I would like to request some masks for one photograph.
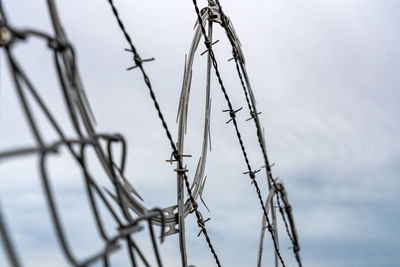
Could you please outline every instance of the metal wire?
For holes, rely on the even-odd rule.
[[[237,51],[233,49],[233,54],[236,68],[238,76],[240,80],[245,96],[246,101],[250,112],[250,119],[254,121],[256,127],[256,131],[258,138],[259,145],[262,151],[264,158],[267,163],[267,172],[270,179],[268,179],[271,183],[273,187],[277,187],[276,181],[272,178],[272,174],[271,167],[268,160],[267,153],[265,147],[262,142],[261,129],[257,121],[257,117],[259,113],[255,112],[253,107],[250,101],[248,91],[244,82],[242,73],[241,69],[239,65],[239,57]],[[280,198],[277,190],[276,199],[282,219],[284,223],[287,234],[292,244],[294,254],[299,266],[302,266],[299,253],[300,249],[298,246],[298,241],[293,238],[289,230],[289,227],[284,214],[283,209],[280,204]],[[233,43],[232,46],[234,48]]]
[[[104,266],[109,266],[109,255],[121,247],[119,240],[126,243],[131,266],[137,266],[139,259],[146,266],[151,266],[145,256],[131,236],[142,229],[140,221],[147,221],[149,236],[152,243],[154,256],[159,267],[162,263],[153,227],[154,221],[161,221],[161,242],[163,241],[165,224],[164,211],[157,208],[145,211],[141,216],[133,219],[128,207],[132,200],[126,187],[120,181],[125,181],[124,174],[126,158],[126,142],[121,134],[97,134],[93,126],[95,120],[81,83],[77,69],[74,48],[69,42],[63,30],[53,0],[47,0],[49,12],[52,19],[55,36],[32,29],[16,29],[8,23],[0,0],[0,28],[2,32],[0,44],[4,49],[18,96],[37,146],[5,151],[0,151],[0,159],[10,159],[21,156],[39,155],[40,159],[39,167],[40,175],[53,225],[64,256],[72,266],[86,266],[95,262],[102,262]],[[47,167],[47,159],[58,152],[65,147],[81,170],[94,220],[99,235],[103,241],[105,247],[97,253],[84,259],[77,258],[67,241],[67,235],[63,229],[61,215],[55,202]],[[35,37],[46,41],[49,48],[53,51],[54,61],[61,88],[76,138],[68,138],[13,55],[14,43],[22,42],[31,37]],[[203,218],[200,212],[186,173],[182,158],[173,139],[147,74],[144,69],[143,63],[154,59],[142,59],[132,41],[121,19],[113,0],[108,0],[113,13],[133,55],[134,66],[127,70],[136,68],[140,70],[172,150],[172,156],[177,163],[176,173],[183,179],[192,209],[189,213],[195,213],[197,224],[204,236],[217,266],[222,266],[212,243]],[[266,166],[268,180],[282,196],[289,222],[288,223],[280,203],[279,194],[276,192],[278,205],[298,263],[301,267],[298,242],[293,220],[283,187],[279,186],[272,177],[271,168],[269,163],[255,106],[252,99],[252,93],[245,83],[246,75],[244,71],[240,53],[236,49],[229,26],[229,21],[223,12],[220,3],[216,0],[215,2],[221,16],[221,24],[227,34],[232,47],[237,72],[243,89],[250,114],[255,123],[259,144],[261,148]],[[247,168],[246,173],[254,185],[274,246],[275,252],[282,266],[286,266],[278,247],[277,232],[270,222],[255,175],[259,171],[252,168],[236,118],[236,113],[242,109],[234,109],[220,74],[211,41],[206,33],[201,12],[211,12],[207,8],[200,11],[197,5],[197,1],[193,0],[194,7],[207,50],[221,89],[228,106],[227,112],[233,125]],[[118,214],[88,169],[87,162],[87,148],[94,148],[104,168],[112,183],[115,195],[111,194],[121,210],[123,217]],[[59,140],[51,144],[46,143],[27,99],[28,92],[30,94],[58,135]],[[0,210],[0,232],[11,266],[19,266],[19,261]],[[96,198],[101,201],[118,226],[118,232],[113,235],[108,234],[105,229]],[[117,162],[113,156],[113,146],[116,142],[122,146],[121,161]],[[213,1],[209,0],[209,4],[215,6]],[[100,146],[101,142],[106,143],[105,147]]]
[[[249,120],[253,120],[255,124],[259,145],[262,151],[264,159],[267,164],[266,164],[268,179],[271,183],[273,187],[277,187],[276,180],[272,178],[272,174],[271,167],[269,163],[267,153],[264,145],[262,139],[261,132],[262,132],[259,124],[257,121],[259,113],[255,111],[253,106],[250,101],[249,96],[248,90],[244,82],[241,68],[239,64],[239,56],[237,51],[236,51],[231,39],[230,39],[233,50],[232,51],[233,55],[238,76],[240,80],[245,96],[249,111],[251,116]],[[285,226],[286,231],[291,242],[293,247],[294,254],[299,266],[302,266],[299,253],[300,249],[298,246],[298,241],[294,239],[290,233],[288,224],[282,208],[280,204],[280,198],[278,193],[276,193],[276,198],[280,213]]]
[[[6,256],[8,257],[8,261],[10,262],[10,265],[17,267],[21,266],[15,250],[8,232],[5,221],[3,218],[3,215],[0,206],[0,234],[1,240],[5,248],[6,252]]]
[[[179,155],[178,151],[174,142],[171,135],[154,92],[151,85],[150,81],[143,67],[143,61],[137,51],[132,41],[130,36],[127,32],[124,25],[114,4],[113,0],[108,0],[119,26],[125,37],[129,45],[134,56],[134,61],[142,73],[145,82],[147,86],[154,105],[156,109],[161,122],[171,146],[174,159],[177,161],[177,172],[183,175],[184,181],[189,197],[191,203],[193,208],[193,212],[195,213],[198,225],[205,237],[206,241],[213,256],[217,265],[217,266],[221,266],[218,256],[211,241],[202,216],[198,209],[198,205],[193,196],[192,191],[190,187],[189,180],[186,174],[186,170],[183,165],[182,160],[182,155]]]
[[[282,184],[280,183],[276,183],[276,187],[275,188],[276,190],[277,202],[285,227],[287,234],[292,244],[292,247],[293,253],[297,262],[299,266],[300,267],[302,266],[302,263],[299,252],[300,250],[297,234],[295,226],[291,209],[292,209],[287,199],[286,192]],[[281,206],[280,199],[282,199],[284,203],[284,207]],[[289,222],[287,221],[286,216],[288,217]]]
[[[289,227],[287,222],[286,217],[284,213],[283,207],[281,206],[279,194],[277,194],[277,204],[281,215],[284,223],[287,234],[292,244],[294,245],[294,240],[291,233],[290,232]]]
[[[282,265],[286,266],[282,257],[279,250],[275,235],[267,214],[262,198],[261,194],[255,175],[256,171],[251,167],[250,163],[238,125],[235,113],[240,110],[234,110],[228,94],[225,87],[218,69],[218,64],[215,57],[211,44],[210,40],[209,40],[204,27],[203,22],[200,11],[197,4],[197,0],[193,0],[194,7],[196,12],[203,36],[205,40],[204,42],[212,61],[217,79],[228,106],[227,113],[228,111],[231,118],[228,122],[232,121],[233,123],[238,140],[248,171],[246,172],[254,185],[261,206],[268,225],[268,231],[270,232],[273,242],[275,250],[277,254]],[[224,15],[218,1],[217,1],[220,11],[222,21],[222,25],[225,25]]]
[[[145,265],[150,266],[141,249],[133,241],[132,234],[142,230],[141,221],[146,220],[149,226],[149,237],[153,245],[153,250],[158,266],[162,266],[161,258],[158,249],[158,243],[152,227],[152,221],[156,218],[160,218],[162,222],[161,233],[162,240],[164,235],[164,213],[159,209],[150,210],[146,215],[132,219],[127,213],[122,219],[117,213],[89,171],[86,162],[86,152],[89,147],[97,149],[100,141],[106,141],[108,148],[108,171],[113,175],[114,183],[114,188],[119,195],[125,193],[117,182],[118,176],[114,171],[114,166],[119,166],[119,171],[123,173],[125,161],[125,142],[121,135],[96,134],[91,137],[85,137],[79,125],[78,118],[73,106],[73,102],[68,91],[78,83],[78,77],[73,49],[64,36],[64,41],[59,40],[60,36],[54,37],[48,34],[33,30],[18,30],[12,27],[7,21],[1,1],[0,4],[0,12],[1,16],[0,29],[7,34],[2,35],[1,45],[4,49],[18,96],[32,133],[37,143],[37,147],[30,147],[0,152],[0,160],[8,160],[18,156],[39,155],[40,160],[39,164],[40,176],[55,233],[60,244],[63,253],[67,261],[73,266],[87,266],[95,262],[102,262],[104,266],[108,266],[110,254],[121,248],[120,240],[125,240],[132,266],[137,266],[137,262],[134,257],[136,253]],[[63,229],[61,215],[55,202],[54,193],[50,184],[51,179],[47,170],[47,162],[49,157],[59,152],[62,148],[66,148],[82,171],[90,206],[97,229],[104,244],[103,249],[94,254],[82,259],[77,258],[67,240],[67,235]],[[72,122],[75,126],[75,132],[79,138],[72,139],[68,138],[25,73],[19,65],[12,52],[15,43],[22,42],[30,37],[36,37],[45,40],[54,53],[54,58],[61,85]],[[28,92],[37,104],[58,135],[59,141],[49,145],[45,142],[27,98]],[[1,239],[6,248],[10,266],[19,266],[19,260],[15,249],[11,244],[11,239],[5,226],[2,214],[0,220]],[[118,226],[116,234],[110,235],[106,233],[95,198],[99,199]],[[116,142],[121,143],[123,147],[122,163],[117,164],[112,157],[111,144]],[[60,54],[68,50],[70,57],[66,68],[62,68],[58,59]],[[54,2],[48,1],[50,13],[55,12]],[[59,24],[54,28],[61,29]],[[57,14],[51,14],[53,18]]]

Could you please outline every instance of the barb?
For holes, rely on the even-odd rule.
[[[229,28],[229,21],[225,15],[220,4],[219,0],[215,0],[216,5],[218,8],[221,15],[222,27],[225,29],[226,33],[230,38],[228,38],[231,44],[233,57],[230,59],[235,61],[236,70],[243,90],[249,111],[251,117],[245,121],[253,120],[255,124],[256,128],[256,132],[258,140],[266,165],[267,174],[270,188],[272,186],[276,188],[277,186],[275,180],[273,179],[271,169],[272,165],[269,164],[267,153],[263,139],[261,127],[258,119],[258,115],[262,113],[257,111],[255,105],[254,97],[253,97],[248,80],[247,75],[244,68],[244,59],[242,54],[240,50],[240,43],[232,35],[232,29]],[[297,243],[297,240],[293,240],[290,235],[288,229],[286,221],[284,216],[282,216],[285,223],[286,230],[293,245],[293,251],[299,266],[302,266],[299,254],[300,249]],[[278,204],[279,202],[279,195],[277,192],[276,197]],[[244,79],[246,78],[247,88]],[[243,79],[242,71],[245,76]],[[274,218],[274,212],[272,209],[273,216]],[[273,205],[273,202],[270,203]]]
[[[237,122],[235,115],[235,111],[229,97],[223,82],[218,68],[218,64],[215,57],[214,53],[204,27],[203,22],[200,11],[197,4],[197,0],[193,0],[195,11],[197,15],[199,24],[205,41],[204,42],[212,61],[217,78],[222,92],[226,100],[228,106],[228,110],[231,118],[228,122],[232,121],[235,129],[239,144],[241,148],[244,159],[247,166],[249,176],[253,183],[255,187],[257,195],[259,199],[263,212],[266,217],[268,228],[272,238],[275,250],[277,254],[282,265],[286,266],[282,257],[279,250],[276,238],[274,233],[265,208],[263,202],[260,190],[251,167],[250,163],[239,128]],[[226,18],[223,13],[219,4],[219,1],[217,1],[218,6],[219,6],[222,23],[222,26],[226,25]]]
[[[299,254],[300,250],[297,233],[292,213],[292,211],[291,207],[287,198],[287,195],[284,187],[282,183],[277,183],[276,189],[277,191],[277,200],[282,217],[282,218],[284,222],[287,233],[292,243],[292,247],[293,253],[298,264],[301,267],[302,265],[301,259]],[[282,199],[284,203],[284,208],[281,207],[279,198],[283,198]],[[288,218],[288,222],[286,219],[285,213],[286,214]]]
[[[267,173],[270,182],[271,182],[272,186],[276,188],[277,186],[275,179],[272,178],[271,168],[274,164],[270,165],[268,159],[267,154],[263,140],[262,141],[261,129],[260,125],[258,121],[258,116],[262,112],[256,112],[254,107],[251,103],[249,96],[248,89],[245,84],[242,73],[242,69],[239,65],[239,57],[237,52],[234,48],[232,43],[233,50],[232,50],[234,57],[237,73],[240,80],[251,117],[245,121],[253,120],[255,124],[259,145],[262,151],[264,159],[266,163]],[[278,204],[281,215],[284,222],[286,231],[291,242],[293,246],[293,250],[294,254],[299,266],[302,266],[300,258],[299,253],[300,248],[298,246],[297,241],[294,240],[289,231],[287,222],[281,207],[279,199],[279,195],[280,194],[276,193],[276,200]]]
[[[179,153],[171,135],[154,92],[149,78],[144,69],[142,63],[143,61],[137,51],[134,45],[130,36],[126,30],[124,25],[120,17],[117,9],[112,0],[108,0],[114,15],[123,34],[130,47],[130,51],[134,54],[134,60],[136,65],[142,73],[145,82],[149,90],[150,95],[152,99],[160,120],[164,129],[173,151],[172,154],[177,163],[178,166],[176,170],[179,173],[183,176],[185,186],[189,196],[190,201],[197,219],[197,223],[205,237],[210,250],[218,266],[221,266],[218,256],[213,246],[200,211],[198,211],[198,205],[193,196],[192,192],[186,172],[187,171],[183,166],[182,157]]]
[[[114,4],[113,0],[108,0],[109,4],[121,30],[123,32],[124,36],[130,47],[128,50],[134,54],[133,58],[136,65],[135,67],[139,68],[143,76],[143,78],[149,90],[150,95],[153,101],[153,103],[157,111],[159,118],[166,133],[167,137],[174,152],[178,151],[177,150],[172,138],[171,134],[168,128],[167,124],[161,111],[161,109],[157,100],[151,84],[150,80],[143,67],[144,60],[142,60],[134,45],[130,36],[126,30],[124,25],[119,15],[119,12]]]
[[[292,244],[294,245],[294,241],[295,242],[290,232],[289,227],[287,222],[286,217],[284,213],[283,207],[281,206],[279,194],[277,194],[277,202],[278,208],[282,217],[282,219],[284,223],[287,234]]]
[[[74,48],[65,35],[53,0],[46,0],[56,36],[32,29],[16,29],[8,23],[0,0],[0,47],[4,48],[17,94],[32,133],[36,142],[35,146],[4,151],[0,151],[0,160],[22,156],[39,155],[40,159],[39,167],[41,179],[55,232],[65,258],[74,266],[86,266],[96,262],[101,262],[108,267],[111,254],[121,248],[120,242],[125,242],[132,266],[137,266],[139,260],[146,266],[150,266],[145,256],[134,241],[132,235],[143,229],[141,222],[147,222],[150,239],[158,266],[162,266],[162,263],[153,227],[156,222],[161,225],[160,242],[164,241],[166,221],[164,211],[158,208],[149,210],[141,206],[143,212],[135,219],[129,209],[134,206],[133,195],[142,199],[124,176],[127,146],[124,137],[119,134],[97,134],[93,126],[94,117],[81,82],[76,64]],[[47,161],[64,147],[75,161],[76,165],[81,169],[87,195],[96,228],[104,246],[100,251],[83,259],[75,257],[73,247],[68,244],[67,235],[62,226],[63,222],[60,211],[57,207],[51,185],[51,180],[47,168]],[[54,55],[54,62],[70,120],[77,138],[67,138],[65,133],[13,55],[14,44],[22,42],[31,37],[43,39]],[[135,65],[126,70],[140,69],[165,133],[172,149],[172,156],[168,162],[176,162],[177,166],[175,170],[186,188],[189,198],[190,213],[195,213],[197,224],[204,236],[217,265],[222,266],[212,243],[205,223],[211,219],[203,219],[196,200],[198,192],[190,187],[187,169],[183,162],[183,153],[173,139],[147,74],[142,64],[155,58],[142,59],[124,25],[112,0],[108,0],[118,24],[130,48],[125,50],[132,53]],[[223,12],[220,3],[216,0],[216,4],[220,16],[219,21],[224,28],[232,45],[233,57],[251,116],[248,120],[253,120],[256,126],[258,139],[266,164],[268,178],[276,190],[277,202],[299,266],[301,266],[297,237],[292,216],[283,186],[276,183],[272,176],[262,135],[254,99],[248,83],[244,67],[244,58],[237,46],[233,29],[229,28],[229,21]],[[212,47],[217,41],[211,42],[211,33],[207,37],[202,17],[207,12],[212,12],[210,7],[200,10],[197,5],[197,0],[193,1],[199,24],[206,48],[202,55],[208,52],[208,72],[212,64],[229,109],[224,110],[231,117],[226,123],[232,122],[247,168],[244,174],[248,174],[258,196],[274,246],[275,252],[283,266],[286,266],[279,252],[277,231],[270,222],[268,216],[268,209],[264,206],[259,186],[256,180],[256,175],[260,170],[252,169],[235,114],[243,108],[234,109],[221,77]],[[96,180],[91,174],[87,165],[87,148],[93,148],[111,181],[115,195],[107,188],[106,192],[117,202],[123,216],[119,215]],[[58,135],[57,141],[51,144],[47,144],[28,100],[28,93]],[[0,209],[0,234],[10,262],[14,266],[19,266],[18,258],[13,248]],[[117,233],[112,235],[106,232],[98,204],[99,200],[117,225]],[[115,160],[112,152],[115,142],[123,146],[119,163]],[[208,210],[202,198],[205,180],[200,186],[200,199]],[[288,221],[280,202],[279,192],[283,200]],[[209,0],[209,6],[215,6],[213,1]],[[101,144],[105,144],[105,149]]]

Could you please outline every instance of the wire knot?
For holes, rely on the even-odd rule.
[[[272,233],[274,231],[274,227],[273,229],[272,225],[268,224],[270,225],[268,225],[263,229],[268,229],[268,231]]]
[[[209,49],[211,47],[212,41],[211,41],[207,38],[204,42],[206,47]]]
[[[243,107],[240,108],[236,110],[231,109],[223,110],[223,112],[229,112],[230,117],[232,118],[225,123],[228,123],[235,119],[236,117],[236,113],[240,111],[240,109],[241,111]]]
[[[143,62],[155,61],[154,60],[156,59],[154,58],[143,59],[131,49],[125,49],[125,51],[130,52],[134,54],[133,59],[135,63],[135,65],[131,67],[129,67],[125,70],[129,70],[127,71],[134,69],[138,67],[141,67]]]
[[[202,233],[206,231],[206,228],[205,223],[209,221],[212,218],[208,218],[205,220],[202,219],[198,221],[198,225],[201,229],[198,234],[197,236],[198,238],[201,234]]]
[[[180,155],[178,151],[176,149],[174,152],[173,150],[172,156],[173,156],[175,160],[179,160],[180,159]]]
[[[206,50],[199,55],[201,56],[208,52],[211,48],[211,46],[212,46],[217,43],[219,42],[219,40],[215,40],[217,41],[211,43],[211,42],[212,41],[209,40],[205,41],[205,42],[207,49],[208,50]]]
[[[243,174],[249,174],[249,177],[253,180],[255,180],[256,176],[254,175],[259,172],[260,172],[261,169],[257,169],[259,170],[251,171],[243,172]]]
[[[250,115],[251,117],[245,120],[248,121],[254,119],[258,116],[257,115],[261,114],[261,112],[258,112],[256,113],[252,111],[251,110]]]
[[[166,160],[166,162],[168,162],[172,164],[174,162],[176,162],[180,160],[184,157],[192,157],[192,155],[181,155],[177,152],[179,151],[175,151],[171,153],[171,156],[169,160]]]
[[[142,60],[139,55],[135,54],[133,58],[135,62],[135,63],[137,66],[141,66],[142,64]]]

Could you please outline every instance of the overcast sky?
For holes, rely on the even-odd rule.
[[[221,1],[225,12],[231,19],[241,42],[251,83],[256,96],[261,122],[265,128],[267,147],[270,160],[275,163],[272,172],[284,182],[297,224],[304,266],[363,266],[368,267],[399,266],[400,258],[400,140],[399,108],[400,92],[400,0],[290,0],[246,1]],[[124,71],[133,64],[131,55],[123,50],[127,45],[106,1],[57,1],[64,28],[77,53],[79,69],[101,132],[119,132],[126,136],[129,148],[127,176],[143,197],[146,207],[174,205],[176,199],[176,180],[172,166],[165,163],[171,151],[139,71]],[[211,211],[209,215],[202,205],[203,216],[212,218],[207,225],[223,266],[255,266],[259,231],[262,213],[253,188],[247,176],[241,174],[246,168],[231,124],[225,124],[228,114],[220,112],[227,106],[213,75],[211,132],[212,148],[206,168],[207,182],[203,197]],[[179,0],[114,0],[142,58],[155,57],[156,61],[144,64],[175,140],[178,128],[175,121],[182,81],[185,55],[189,50],[196,18],[192,2]],[[66,266],[58,247],[48,215],[38,174],[36,156],[0,162],[0,200],[12,237],[25,266]],[[66,228],[77,255],[84,257],[99,248],[79,171],[66,153],[50,160],[52,177]],[[51,53],[43,41],[30,39],[17,45],[14,52],[23,67],[65,129],[71,130],[56,77]],[[0,150],[34,144],[11,81],[7,63],[2,52],[0,66]],[[231,60],[231,50],[222,30],[218,29],[215,33],[220,42],[214,46],[224,80],[235,108],[245,107],[238,115],[239,127],[243,132],[252,165],[261,167],[262,159],[252,123],[244,121],[248,118],[242,91]],[[201,43],[195,62],[186,146],[187,153],[194,156],[188,161],[189,174],[193,175],[201,149],[203,118],[206,58],[198,56],[205,48]],[[52,33],[45,1],[10,0],[3,2],[11,24],[18,26],[34,28]],[[215,266],[203,236],[197,238],[198,230],[192,214],[187,219],[188,262],[197,266]],[[160,249],[166,266],[179,266],[179,249],[177,236],[169,237]],[[285,232],[281,231],[283,255],[289,266],[296,266]],[[263,266],[273,266],[273,252],[270,239],[267,234]],[[55,136],[40,112],[36,112],[47,141],[51,142]],[[137,236],[151,259],[151,251],[147,235],[142,233]],[[107,179],[94,161],[91,169],[101,183]],[[114,258],[114,265],[121,267],[125,253]],[[260,176],[264,200],[267,194],[264,177]],[[5,256],[0,248],[0,265],[5,264]]]

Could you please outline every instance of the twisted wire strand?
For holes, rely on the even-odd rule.
[[[287,233],[292,243],[292,250],[296,260],[299,266],[300,267],[302,266],[302,262],[299,254],[300,248],[298,242],[297,234],[295,228],[291,211],[291,207],[287,199],[286,193],[284,188],[282,184],[278,182],[277,187],[277,192],[276,190],[277,199],[277,204],[278,204],[281,215],[284,222]],[[281,197],[284,203],[284,208],[281,207],[280,201]],[[290,232],[289,227],[291,227],[291,231]],[[288,218],[289,222],[286,222]],[[288,217],[286,220],[286,216]]]
[[[267,173],[269,180],[274,188],[278,188],[275,179],[273,179],[272,173],[267,154],[262,138],[260,125],[257,121],[258,117],[258,114],[255,110],[250,101],[249,96],[248,90],[244,82],[240,66],[239,65],[239,55],[236,49],[234,42],[231,38],[228,38],[232,47],[232,51],[238,76],[240,80],[251,117],[254,121],[256,127],[256,131],[260,148],[261,148],[264,159],[266,163]],[[286,231],[291,242],[293,246],[293,250],[294,254],[299,266],[302,266],[299,253],[298,241],[294,239],[290,233],[288,224],[279,203],[279,195],[280,194],[276,193],[276,197],[278,205],[280,208],[280,212],[285,225]],[[228,35],[228,23],[226,23],[226,17],[222,9],[222,5],[220,4],[219,0],[215,0],[216,5],[218,8],[221,15],[222,25]]]
[[[53,150],[46,147],[41,134],[20,83],[22,81],[27,87],[61,138],[57,146],[65,145],[76,159],[83,170],[92,209],[95,215],[97,227],[100,234],[107,243],[106,248],[102,253],[80,262],[76,261],[66,244],[63,244],[64,253],[74,266],[85,266],[97,260],[103,260],[104,266],[108,266],[108,256],[115,248],[114,243],[121,238],[126,238],[132,266],[136,266],[133,250],[137,252],[145,265],[150,266],[130,235],[129,226],[124,225],[104,196],[96,183],[89,173],[85,164],[84,155],[85,148],[89,146],[95,146],[99,144],[93,140],[86,140],[80,130],[77,115],[66,92],[66,85],[62,83],[66,103],[69,108],[69,114],[79,136],[78,140],[67,140],[62,131],[43,102],[38,95],[26,76],[18,66],[10,51],[13,42],[5,46],[17,91],[33,134],[40,148],[30,148],[18,151],[8,151],[8,153],[0,153],[0,158],[6,158],[27,153],[37,153],[41,155],[41,165],[42,177],[54,222],[56,225],[59,241],[63,243],[64,235],[61,230],[60,221],[57,217],[57,210],[52,199],[53,194],[50,189],[45,169],[45,161],[48,155],[56,150],[54,145],[50,146]],[[250,178],[255,187],[257,195],[267,221],[267,226],[273,241],[275,250],[283,266],[285,264],[280,254],[275,235],[262,200],[261,193],[255,175],[256,171],[252,169],[237,122],[234,109],[222,80],[211,44],[207,36],[196,0],[193,1],[195,9],[206,45],[222,91],[228,106],[228,110],[243,154]],[[141,58],[132,42],[130,36],[127,32],[115,6],[112,0],[108,0],[119,26],[131,48],[136,66],[140,69],[156,110],[172,149],[174,157],[178,165],[178,169],[183,169],[182,157],[179,153],[173,140],[154,92],[148,76],[144,70],[142,63],[146,61]],[[69,79],[72,84],[76,81],[73,49],[71,45],[43,33],[32,30],[18,31],[8,27],[18,40],[22,40],[27,36],[34,35],[48,40],[49,47],[53,49],[58,73],[60,77],[65,75],[58,61],[58,53],[68,48],[72,54],[72,62]],[[120,227],[120,232],[118,236],[110,239],[105,232],[99,214],[97,206],[94,200],[94,193],[99,195]],[[207,231],[202,215],[198,209],[198,205],[193,196],[187,175],[183,172],[182,174],[192,207],[197,219],[197,223],[205,237],[211,252],[218,266],[221,266],[220,262]],[[234,57],[238,74],[245,94],[246,100],[251,116],[257,116],[250,102],[248,94],[239,66],[236,53],[234,49]],[[150,234],[158,265],[162,265],[153,233],[151,220],[154,216],[142,216],[136,222],[144,219],[148,221]],[[111,143],[120,139],[104,135],[100,138],[107,139],[109,149],[108,156],[108,162],[113,177],[117,179],[114,170],[115,163],[110,152]],[[268,161],[266,152],[262,142],[261,130],[256,122],[258,140],[262,150],[264,158]],[[279,196],[277,193],[277,199],[287,232],[294,245],[294,240],[290,233],[288,225],[279,202]],[[120,187],[118,183],[113,183],[122,206],[121,194],[127,194]],[[220,3],[216,0],[222,19],[222,25],[226,30],[227,24]],[[275,187],[275,181],[272,177],[270,163],[266,166],[268,175]],[[78,143],[82,150],[78,154],[71,146]],[[163,212],[156,210],[160,214],[153,215],[163,217]],[[123,172],[124,160],[120,168]],[[2,25],[6,20],[3,14]],[[0,11],[3,12],[0,0]],[[61,24],[55,27],[61,28]],[[124,217],[130,217],[127,213]]]
[[[134,45],[130,36],[126,30],[124,24],[121,19],[118,11],[113,1],[114,0],[108,0],[113,13],[122,32],[134,56],[134,61],[136,65],[141,71],[144,80],[149,90],[150,95],[152,99],[158,115],[166,134],[174,153],[177,153],[177,149],[175,144],[172,138],[172,136],[169,130],[163,114],[157,100],[149,78],[143,67],[143,61]]]
[[[279,194],[277,194],[277,204],[281,215],[284,223],[287,234],[292,244],[294,245],[294,240],[291,233],[290,232],[289,227],[287,222],[286,217],[284,213],[283,207],[281,206]]]
[[[200,11],[197,4],[197,0],[193,0],[194,7],[196,12],[203,36],[205,40],[204,42],[210,56],[212,60],[213,65],[221,90],[226,100],[229,109],[229,113],[235,129],[236,133],[248,171],[247,172],[256,190],[257,196],[259,200],[265,217],[266,217],[267,227],[273,241],[275,251],[282,265],[282,266],[286,266],[284,261],[281,255],[274,232],[274,230],[269,220],[267,212],[264,205],[259,187],[257,182],[255,178],[255,172],[251,167],[241,134],[239,130],[235,114],[236,112],[233,107],[228,94],[224,85],[220,74],[218,68],[218,64],[215,57],[211,44],[206,33]],[[221,15],[222,25],[225,29],[228,26],[225,20],[225,16],[222,10],[222,8],[218,0],[216,2],[218,6]],[[248,102],[251,111],[252,109],[246,92],[246,99]],[[262,138],[258,133],[258,138],[260,143],[262,142]],[[241,80],[242,85],[244,85],[243,80]],[[266,157],[266,152],[262,154]],[[269,168],[269,163],[266,168]]]
[[[256,120],[256,116],[258,115],[254,110],[249,98],[248,90],[244,82],[241,70],[239,65],[237,52],[233,49],[234,59],[238,76],[240,80],[245,96],[246,100],[250,113],[251,117],[254,122],[256,127],[259,145],[262,151],[263,155],[266,160],[268,169],[267,172],[273,187],[277,189],[277,185],[276,181],[272,177],[272,173],[270,163],[269,165],[267,154],[262,142],[261,138],[262,138],[260,134],[261,130]],[[299,253],[299,248],[297,244],[297,240],[295,240],[290,232],[288,222],[287,224],[286,218],[283,212],[283,210],[280,204],[280,198],[279,194],[277,190],[276,190],[276,198],[279,209],[282,219],[284,222],[286,232],[292,244],[293,248],[293,252],[296,259],[300,267],[302,266]]]
[[[144,80],[149,90],[150,95],[152,99],[160,120],[164,129],[173,151],[173,158],[177,161],[178,165],[178,169],[183,169],[182,157],[179,154],[174,141],[173,140],[165,120],[151,84],[150,80],[143,67],[143,61],[140,56],[135,47],[129,34],[126,30],[124,25],[120,17],[117,9],[113,1],[114,0],[108,0],[113,13],[123,34],[131,49],[131,51],[134,55],[134,59],[136,66],[138,66],[143,75]],[[210,251],[214,258],[217,266],[221,266],[221,264],[218,256],[213,245],[207,230],[205,226],[205,223],[199,210],[198,209],[198,205],[193,196],[192,191],[190,187],[189,180],[185,172],[182,172],[183,177],[185,186],[189,196],[189,198],[193,208],[193,212],[195,213],[198,225],[204,235]]]
[[[212,61],[217,79],[228,106],[229,110],[229,114],[233,123],[240,146],[248,171],[249,176],[253,183],[264,214],[265,215],[268,227],[274,246],[275,251],[277,254],[281,263],[284,267],[286,266],[284,261],[280,253],[274,232],[274,230],[269,220],[267,212],[264,206],[264,204],[258,184],[255,178],[255,173],[250,165],[250,161],[247,154],[237,122],[234,110],[228,94],[223,83],[221,76],[218,69],[218,64],[215,58],[214,52],[212,48],[204,27],[199,8],[196,0],[193,0],[193,3],[201,29],[203,35],[205,40],[204,42],[207,48]],[[223,25],[224,24],[224,20],[222,16]],[[223,14],[221,12],[221,17]]]
[[[244,82],[242,73],[241,69],[239,65],[238,53],[235,49],[231,39],[230,39],[233,50],[233,54],[237,73],[240,80],[247,104],[250,114],[251,118],[254,122],[256,127],[256,131],[260,148],[261,148],[262,152],[264,158],[267,163],[267,172],[273,187],[277,189],[277,185],[275,179],[273,179],[272,174],[271,167],[269,163],[267,153],[264,146],[262,141],[261,130],[259,125],[256,120],[256,117],[258,117],[258,113],[256,113],[250,101],[249,97],[248,90]],[[297,246],[297,242],[291,235],[287,221],[280,204],[280,198],[277,190],[276,198],[281,216],[285,226],[286,231],[291,242],[293,246],[293,250],[294,254],[299,266],[302,266],[299,254],[299,249]]]

